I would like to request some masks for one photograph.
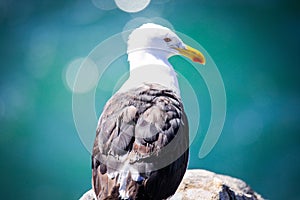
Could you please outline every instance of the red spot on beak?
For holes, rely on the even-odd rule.
[[[199,59],[198,57],[194,57],[193,60],[194,62],[198,62],[202,64],[203,64],[203,60]]]

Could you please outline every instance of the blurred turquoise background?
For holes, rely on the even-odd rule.
[[[90,51],[102,41],[114,34],[120,33],[128,22],[139,17],[154,18],[159,21],[172,24],[175,29],[189,36],[201,44],[209,53],[218,67],[226,87],[227,101],[227,116],[223,132],[217,144],[211,153],[203,159],[198,159],[198,152],[204,136],[199,133],[191,148],[189,168],[202,168],[243,179],[255,190],[268,199],[300,199],[300,195],[297,190],[300,179],[300,92],[299,76],[300,50],[300,5],[297,1],[269,0],[248,0],[244,1],[232,0],[195,1],[189,0],[153,0],[145,10],[137,13],[127,13],[118,9],[106,10],[100,9],[98,0],[57,1],[45,0],[41,1],[27,0],[29,1],[1,0],[0,5],[0,57],[1,61],[0,74],[0,154],[1,183],[0,188],[1,199],[78,199],[91,185],[90,155],[81,142],[74,125],[72,113],[72,94],[66,79],[66,72],[72,61],[87,56]],[[194,77],[193,69],[189,71],[193,88],[198,89],[201,102],[201,117],[203,124],[200,129],[205,130],[210,117],[209,96],[201,77]],[[111,94],[110,90],[99,91],[96,105],[99,115],[105,102]],[[106,84],[111,85],[126,71],[126,58],[124,58],[122,70]],[[184,59],[178,57],[170,59],[174,65],[187,64]]]

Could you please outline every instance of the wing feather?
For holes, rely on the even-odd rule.
[[[123,178],[122,171],[127,170],[126,176],[125,191],[132,199],[162,199],[174,194],[181,180],[186,169],[188,157],[188,128],[187,121],[180,98],[172,91],[158,84],[146,84],[125,93],[117,93],[107,103],[99,120],[92,156],[93,187],[98,199],[104,199],[110,197],[119,196],[120,191],[124,187]]]

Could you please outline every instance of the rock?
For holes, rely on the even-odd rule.
[[[91,189],[85,193],[79,200],[95,200],[94,195],[94,193],[92,189]]]
[[[198,170],[187,170],[182,182],[176,192],[169,200],[196,200],[200,199],[205,200],[264,200],[260,195],[256,193],[243,181],[229,176],[216,174],[210,171],[202,170],[196,169]]]
[[[196,169],[198,170],[187,170],[182,182],[176,192],[169,200],[199,200],[197,199],[206,200],[264,200],[261,196],[255,192],[243,181],[229,176],[216,174],[212,172],[204,170]],[[79,200],[94,200],[94,195],[92,190],[88,190]]]

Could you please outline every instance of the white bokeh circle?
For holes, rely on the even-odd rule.
[[[141,11],[146,8],[149,4],[151,0],[115,0],[117,7],[126,12],[133,13]]]
[[[87,58],[77,58],[72,61],[68,64],[66,69],[65,72],[65,77],[66,83],[68,87],[72,92],[77,93],[84,93],[90,90],[96,86],[97,85],[98,77],[99,77],[98,73],[98,69],[95,63],[91,60]],[[86,65],[85,66],[85,67],[81,69],[80,73],[83,75],[79,77],[88,77],[88,79],[80,82],[82,83],[75,88],[74,85],[77,78],[77,75],[79,71],[82,64]]]

